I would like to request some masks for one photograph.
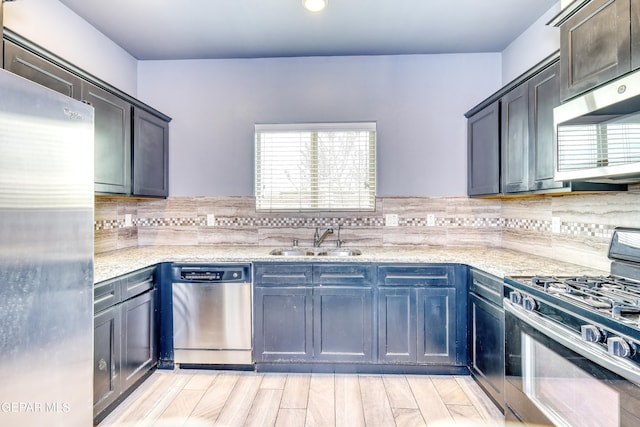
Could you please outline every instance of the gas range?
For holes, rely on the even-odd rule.
[[[612,261],[610,274],[601,276],[565,276],[543,275],[507,277],[505,281],[505,297],[512,303],[578,333],[583,341],[601,344],[610,354],[634,360],[640,365],[640,229],[615,228],[609,248],[608,256]]]
[[[507,278],[507,282],[523,292],[531,291],[540,298],[553,300],[562,308],[592,319],[599,319],[611,326],[621,324],[637,330],[640,338],[640,281],[608,275],[610,276],[541,276],[513,277]],[[527,296],[519,298],[515,293],[512,302],[523,304],[528,308],[527,304],[531,304]]]
[[[592,311],[597,314],[615,319],[640,329],[640,282],[620,277],[610,276],[584,276],[564,277],[534,276],[531,280],[531,286],[542,288],[546,292]]]

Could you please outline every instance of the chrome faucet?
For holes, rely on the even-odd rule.
[[[340,238],[341,224],[338,224],[337,238],[336,242],[336,246],[337,248],[341,248],[342,244],[346,242]]]
[[[323,232],[323,233],[320,237],[318,228],[315,229],[314,240],[314,247],[320,247],[320,246],[323,241],[329,234],[333,234],[334,231],[333,228],[329,228]]]

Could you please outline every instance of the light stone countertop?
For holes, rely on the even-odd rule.
[[[432,246],[418,247],[360,247],[362,254],[358,256],[342,257],[312,256],[279,256],[269,255],[270,247],[248,246],[147,246],[108,252],[96,255],[94,261],[94,282],[97,283],[142,268],[162,262],[208,263],[251,262],[347,262],[440,263],[456,263],[469,265],[499,277],[512,276],[529,276],[537,274],[559,275],[608,275],[607,271],[594,269],[512,250],[482,247],[460,248]]]

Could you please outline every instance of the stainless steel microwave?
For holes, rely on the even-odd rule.
[[[555,172],[554,177],[556,181],[577,181],[611,183],[627,183],[640,182],[640,70],[622,77],[592,91],[571,100],[555,108],[554,115],[555,137],[554,141],[555,159]]]

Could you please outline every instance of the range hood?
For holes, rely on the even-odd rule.
[[[574,181],[608,183],[640,183],[640,71],[636,71],[576,98],[554,109],[555,136],[554,140],[555,160],[555,181]]]

